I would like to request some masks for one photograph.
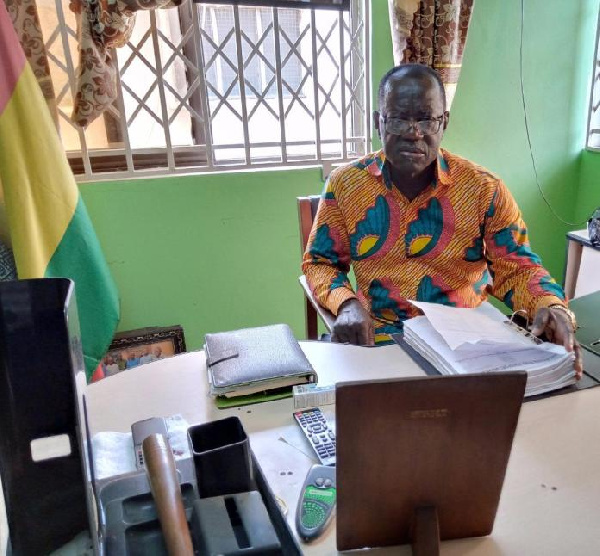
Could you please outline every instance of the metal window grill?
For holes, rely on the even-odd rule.
[[[119,71],[119,99],[83,132],[68,119],[73,105],[77,61],[75,19],[61,0],[53,0],[55,5],[41,14],[59,110],[61,135],[73,168],[81,181],[183,172],[293,165],[333,164],[362,155],[370,149],[370,111],[368,34],[369,30],[369,0],[352,0],[350,12],[310,9],[266,8],[186,3],[176,9],[140,12],[130,43],[115,53]]]
[[[588,124],[587,147],[600,150],[600,14],[599,12],[596,40],[596,45],[594,57],[594,66],[590,98]]]

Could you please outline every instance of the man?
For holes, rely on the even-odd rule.
[[[332,341],[368,345],[390,341],[389,334],[401,331],[403,321],[420,313],[407,299],[442,303],[459,307],[476,307],[491,293],[513,310],[524,310],[533,324],[532,333],[541,335],[575,353],[578,378],[582,371],[580,348],[574,338],[575,320],[566,303],[563,291],[541,265],[539,257],[529,249],[526,227],[515,201],[503,182],[485,169],[440,148],[441,139],[449,119],[443,86],[436,71],[418,64],[405,64],[392,69],[382,78],[379,89],[379,111],[374,112],[375,125],[384,149],[334,171],[327,183],[304,255],[303,271],[318,302],[337,316],[332,332]],[[357,291],[353,291],[347,276],[351,264],[356,277]]]

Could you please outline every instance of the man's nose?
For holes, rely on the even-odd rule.
[[[419,130],[417,122],[411,121],[408,123],[410,124],[408,129],[403,135],[404,138],[415,141],[421,139],[423,135]]]

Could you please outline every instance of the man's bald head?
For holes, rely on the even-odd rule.
[[[438,73],[433,69],[426,65],[415,63],[406,63],[394,67],[387,72],[382,78],[379,85],[378,94],[378,102],[380,109],[384,103],[384,98],[389,87],[390,81],[404,77],[419,79],[431,79],[436,83],[440,90],[442,96],[444,111],[446,108],[446,96],[444,87],[441,79]]]

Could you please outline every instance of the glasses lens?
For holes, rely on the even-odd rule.
[[[414,121],[397,118],[390,118],[385,120],[385,128],[388,133],[398,135],[402,135],[407,133],[411,130],[413,126],[416,127],[419,132],[424,135],[431,135],[436,133],[439,131],[441,124],[441,120],[433,120],[429,119],[425,120]]]
[[[439,129],[441,122],[438,120],[422,120],[417,122],[417,126],[420,132],[426,135],[436,134]]]
[[[393,134],[397,135],[401,135],[406,133],[410,130],[411,126],[411,122],[410,121],[397,118],[390,118],[385,121],[385,125],[387,132]]]

